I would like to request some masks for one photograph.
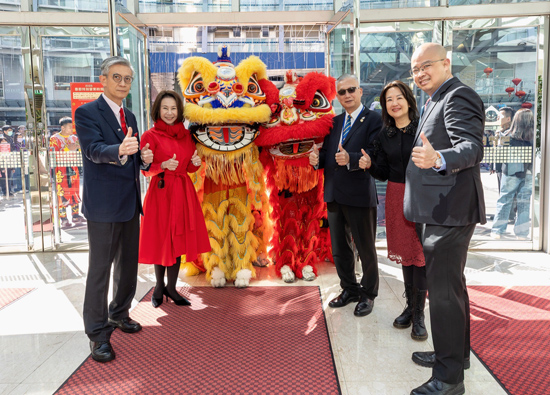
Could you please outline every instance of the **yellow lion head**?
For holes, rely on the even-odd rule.
[[[192,57],[185,59],[180,68],[178,74],[179,81],[186,103],[184,112],[185,118],[191,122],[190,129],[194,134],[198,142],[211,149],[224,152],[235,151],[248,145],[257,137],[260,123],[269,122],[272,112],[266,103],[266,95],[262,88],[262,82],[267,81],[266,65],[257,56],[251,56],[245,59],[235,66],[230,61],[228,48],[224,46],[218,52],[218,61],[214,63],[203,57]]]

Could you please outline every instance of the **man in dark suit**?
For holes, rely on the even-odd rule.
[[[142,211],[139,177],[140,168],[144,168],[153,161],[153,154],[147,145],[140,153],[136,118],[122,103],[129,92],[133,78],[133,70],[129,61],[121,57],[111,57],[102,62],[100,79],[105,92],[96,100],[79,107],[75,114],[75,124],[83,155],[84,180],[83,193],[83,213],[88,220],[89,264],[83,310],[85,331],[89,338],[92,358],[99,362],[108,362],[116,357],[110,342],[111,333],[117,327],[128,334],[141,330],[141,325],[129,318],[129,311],[136,289],[138,265],[139,233],[139,216]],[[114,261],[113,299],[107,307],[110,272]]]
[[[361,149],[366,149],[370,155],[373,150],[373,139],[382,127],[381,116],[361,104],[362,89],[356,76],[345,74],[337,80],[337,97],[345,112],[334,118],[332,130],[325,138],[320,151],[315,147],[309,158],[311,165],[324,169],[324,199],[327,204],[329,226],[334,260],[342,289],[341,294],[329,302],[329,306],[335,308],[341,307],[353,302],[360,302],[355,306],[354,315],[365,316],[371,313],[378,293],[379,281],[377,256],[375,246],[377,211],[377,195],[374,179],[359,167],[359,161],[362,156]],[[363,273],[359,284],[355,274],[354,254],[352,247],[352,237],[358,250]]]
[[[422,44],[414,53],[411,62],[412,72],[416,85],[430,96],[423,110],[412,153],[407,169],[404,202],[404,214],[407,219],[417,223],[425,255],[428,286],[431,326],[435,352],[415,352],[412,360],[423,366],[433,367],[432,378],[421,386],[413,390],[411,394],[464,394],[464,368],[469,366],[470,337],[469,328],[469,301],[464,273],[469,243],[477,223],[485,223],[485,208],[480,173],[480,164],[483,154],[484,104],[476,92],[451,75],[450,63],[443,46],[433,43]]]

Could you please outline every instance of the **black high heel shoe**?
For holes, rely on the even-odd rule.
[[[153,293],[151,300],[152,304],[154,308],[158,308],[163,302],[163,296],[160,297],[162,298],[155,298]],[[163,289],[163,293],[164,295],[164,291]]]
[[[180,306],[190,306],[191,304],[191,302],[187,299],[176,292],[176,293],[182,298],[177,300],[172,297],[168,292],[167,288],[165,287],[163,291],[163,294],[166,296],[167,300],[170,299],[177,305]]]

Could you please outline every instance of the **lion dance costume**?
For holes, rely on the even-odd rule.
[[[236,67],[230,61],[228,48],[221,47],[218,60],[215,64],[202,57],[191,57],[184,60],[178,72],[178,77],[186,102],[184,115],[191,123],[189,128],[197,141],[197,151],[204,163],[199,172],[195,173],[195,186],[202,198],[202,205],[212,249],[204,258],[204,267],[213,286],[222,287],[229,281],[233,280],[236,287],[246,287],[255,275],[253,264],[260,254],[266,255],[270,234],[269,204],[263,178],[263,171],[257,146],[253,142],[259,133],[259,124],[269,121],[272,109],[265,103],[266,97],[263,86],[272,85],[266,78],[266,65],[254,56],[242,60]]]
[[[64,227],[68,224],[67,211],[67,207],[71,210],[73,222],[78,222],[82,220],[79,210],[79,204],[81,200],[79,194],[80,183],[79,170],[77,166],[57,166],[55,169],[56,185],[56,193],[58,198],[59,216]],[[76,135],[64,136],[59,132],[50,138],[50,146],[54,151],[69,152],[69,144],[78,144],[78,139]],[[63,162],[67,158],[60,158],[57,160]]]
[[[314,144],[319,144],[330,131],[334,114],[331,103],[335,96],[335,79],[319,73],[309,73],[300,81],[292,71],[287,71],[286,76],[286,84],[280,89],[278,111],[266,126],[262,126],[256,145],[266,148],[261,153],[261,160],[266,169],[270,200],[273,210],[272,217],[275,222],[271,253],[276,264],[276,272],[287,282],[293,282],[296,277],[311,281],[317,276],[316,262],[321,259],[332,259],[328,229],[320,224],[326,224],[326,205],[323,201],[323,171],[315,170],[309,163],[309,155],[312,151]]]

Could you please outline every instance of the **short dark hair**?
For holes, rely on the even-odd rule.
[[[399,80],[395,80],[387,84],[382,90],[380,96],[380,104],[382,108],[382,118],[383,122],[386,127],[391,126],[396,126],[394,118],[390,116],[387,110],[386,105],[386,96],[387,92],[390,88],[395,87],[399,89],[404,96],[408,103],[409,107],[409,117],[411,121],[418,118],[418,112],[416,100],[409,86]]]
[[[511,121],[513,119],[514,115],[514,110],[510,107],[504,106],[506,107],[502,107],[499,109],[499,113],[501,111],[505,113],[506,115],[504,116],[510,117]]]
[[[175,122],[178,123],[183,121],[183,101],[179,94],[174,91],[170,90],[164,90],[159,93],[156,98],[152,107],[151,112],[151,117],[155,123],[160,117],[160,109],[161,103],[164,98],[169,97],[173,98],[176,102],[177,110],[178,110],[178,114],[177,118]]]

